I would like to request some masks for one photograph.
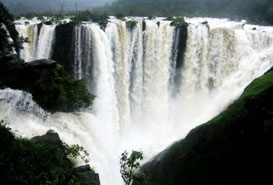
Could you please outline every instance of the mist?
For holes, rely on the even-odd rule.
[[[95,7],[107,5],[111,4],[114,0],[1,0],[5,6],[9,9],[11,13],[17,15],[32,12],[52,12],[67,11],[84,10],[91,9]]]

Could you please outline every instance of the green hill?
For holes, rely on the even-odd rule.
[[[273,166],[273,72],[273,68],[261,77],[253,81],[245,90],[241,97],[232,104],[226,110],[210,121],[194,129],[182,140],[177,142],[157,156],[150,162],[145,165],[142,169],[149,178],[149,185],[231,185],[258,184],[260,185],[273,183],[270,170]],[[135,181],[134,185],[139,184]]]

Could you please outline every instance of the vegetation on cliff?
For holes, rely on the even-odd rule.
[[[273,68],[261,77],[253,81],[245,90],[241,97],[232,104],[226,110],[210,121],[192,130],[185,139],[177,142],[156,157],[142,168],[142,171],[149,176],[149,185],[175,185],[179,184],[190,185],[205,185],[210,184],[233,185],[241,184],[245,185],[250,184],[269,184],[273,182],[271,176],[271,171],[267,171],[273,166],[273,101]],[[140,183],[134,182],[135,185]]]
[[[22,43],[26,40],[22,37],[19,37],[19,35],[17,31],[13,22],[14,20],[14,18],[9,12],[4,5],[0,2],[0,59],[13,54],[15,51],[18,55],[19,53],[19,51],[22,46]]]
[[[77,22],[88,21],[92,21],[97,23],[103,28],[105,28],[108,22],[108,15],[104,13],[100,12],[88,11],[87,9],[86,11],[78,12],[77,14],[73,15],[72,20],[74,22],[79,23]]]
[[[0,62],[0,87],[10,87],[10,88],[23,90],[29,92],[33,95],[33,99],[43,108],[52,112],[58,111],[62,111],[67,112],[77,110],[81,108],[86,108],[90,106],[94,97],[93,95],[88,92],[87,86],[87,82],[84,80],[75,80],[71,78],[69,74],[65,71],[63,67],[55,62],[49,63],[45,63],[51,61],[43,60],[30,63],[24,63],[19,61],[13,62]]]
[[[13,133],[5,126],[3,120],[0,123],[0,173],[1,178],[0,185],[6,185],[10,184],[19,185],[64,185],[62,184],[71,185],[80,185],[84,184],[84,177],[74,169],[74,164],[71,159],[81,155],[82,152],[85,152],[83,148],[77,145],[69,146],[61,141],[56,133],[48,133],[44,136],[36,137],[30,140],[28,139],[15,137]]]

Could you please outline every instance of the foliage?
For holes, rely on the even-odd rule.
[[[22,43],[26,41],[23,37],[19,37],[19,35],[17,31],[13,22],[14,20],[13,16],[9,13],[5,6],[0,2],[0,59],[11,55],[15,53],[19,54],[19,49],[22,48]]]
[[[124,21],[125,21],[125,16],[121,13],[117,13],[115,16],[116,18],[121,20]]]
[[[68,107],[73,107],[73,109],[75,109],[86,108],[90,106],[92,101],[94,98],[94,96],[90,94],[87,88],[87,80],[83,79],[79,80],[72,80],[70,84],[68,85],[67,89],[67,95],[70,99],[69,102]]]
[[[82,184],[84,179],[82,179],[80,175],[75,172],[73,162],[68,158],[73,157],[73,158],[77,157],[82,150],[82,147],[76,146],[70,146],[61,142],[60,143],[48,142],[35,142],[35,141],[22,138],[16,138],[10,131],[10,129],[5,126],[3,121],[1,121],[0,128],[0,151],[0,163],[1,185],[11,184],[30,185],[61,185],[65,184],[70,185],[78,185]]]
[[[71,159],[79,157],[86,163],[90,162],[89,161],[89,154],[83,147],[76,144],[70,146],[64,143],[63,145],[66,147],[66,152],[64,153],[66,153],[68,158],[73,158]]]
[[[147,182],[147,178],[144,173],[137,172],[137,171],[140,166],[139,160],[143,160],[143,153],[139,151],[132,151],[131,155],[129,157],[127,151],[124,151],[121,156],[120,161],[121,168],[120,171],[122,178],[124,181],[126,185],[130,185],[134,180],[136,180],[140,181],[145,184]]]
[[[12,62],[0,62],[0,86],[6,86],[11,88],[24,90],[31,93],[33,95],[33,99],[43,108],[51,112],[60,111],[68,112],[77,110],[81,108],[86,108],[90,106],[94,97],[92,94],[90,94],[87,88],[87,81],[83,80],[74,80],[64,69],[61,65],[55,63],[44,65],[31,66],[31,63],[24,63],[17,61]]]
[[[104,13],[98,12],[93,12],[86,10],[87,11],[78,12],[72,19],[72,21],[76,22],[76,23],[84,21],[92,21],[97,23],[103,27],[105,28],[107,23],[108,23],[108,15]]]

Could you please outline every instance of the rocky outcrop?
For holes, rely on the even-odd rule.
[[[75,167],[75,171],[79,173],[84,176],[85,180],[85,184],[82,185],[100,185],[99,175],[92,170],[89,165],[83,165],[85,166],[80,166],[76,168]]]
[[[36,136],[31,139],[32,141],[44,144],[46,143],[57,144],[62,144],[62,142],[58,134],[59,133],[51,132],[49,133],[48,133],[44,135],[40,136]]]
[[[43,59],[25,63],[19,61],[9,62],[11,61],[0,62],[0,87],[9,87],[13,89],[17,89],[21,90],[26,91],[32,94],[33,100],[37,103],[44,109],[50,112],[62,111],[63,112],[68,112],[83,108],[90,107],[93,97],[87,89],[85,80],[74,80],[65,70],[61,65],[56,62],[52,60]]]
[[[56,61],[47,59],[41,59],[33,61],[32,61],[25,64],[31,67],[39,67],[43,68],[44,67],[49,66],[56,63]]]
[[[261,77],[253,81],[245,90],[241,97],[227,108],[228,109],[210,121],[192,130],[185,139],[177,142],[157,156],[151,161],[143,166],[142,170],[149,178],[148,185],[217,185],[228,185],[269,184],[273,183],[270,170],[273,165],[273,97],[273,71],[272,69]],[[139,185],[140,183],[134,181],[134,185]]]

